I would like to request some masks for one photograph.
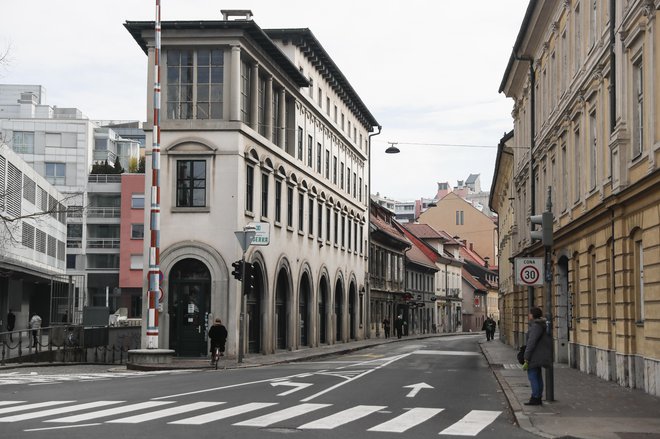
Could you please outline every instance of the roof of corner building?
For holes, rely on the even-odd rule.
[[[412,224],[408,223],[402,225],[416,236],[421,239],[447,239],[441,233],[437,231],[428,224]]]
[[[462,276],[465,280],[467,282],[475,288],[475,289],[485,291],[487,290],[487,287],[483,284],[471,274],[469,273],[465,267],[463,267],[462,270]]]
[[[406,253],[407,258],[412,262],[418,265],[433,269],[436,271],[438,270],[433,260],[432,261],[414,241],[412,247]]]
[[[202,31],[215,30],[242,30],[260,46],[271,58],[292,80],[297,85],[301,87],[305,87],[309,86],[309,81],[299,70],[293,63],[255,22],[251,20],[232,20],[230,21],[219,20],[215,21],[165,21],[161,22],[161,27],[162,31],[174,30],[198,30]],[[143,37],[141,32],[154,30],[156,24],[152,21],[126,21],[124,26],[146,54],[148,50],[147,42]]]
[[[269,37],[279,39],[289,39],[294,44],[302,49],[306,57],[318,63],[327,69],[330,76],[336,79],[336,84],[334,87],[340,97],[344,94],[348,101],[350,109],[363,118],[367,125],[372,126],[379,126],[379,124],[358,95],[342,72],[334,62],[313,34],[309,28],[299,28],[297,29],[265,29],[264,31]]]

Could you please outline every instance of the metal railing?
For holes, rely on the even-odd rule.
[[[89,207],[87,210],[87,218],[120,218],[121,211],[121,207]]]
[[[88,177],[88,183],[121,183],[121,174],[90,174]]]
[[[93,239],[87,239],[87,248],[100,249],[120,249],[120,238],[95,238]]]
[[[94,343],[100,337],[88,336],[94,331],[109,331],[110,327],[84,327],[72,325],[61,325],[37,329],[36,336],[33,330],[29,329],[0,333],[0,365],[4,366],[8,363],[52,363],[56,362],[73,363],[98,363],[107,364],[126,363],[128,358],[127,351],[140,347],[140,334],[138,330],[115,337],[116,343],[107,343],[108,337],[105,333],[105,343]]]

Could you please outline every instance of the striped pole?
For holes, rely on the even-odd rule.
[[[150,225],[149,279],[147,329],[147,349],[155,349],[159,347],[158,340],[159,331],[158,316],[158,308],[160,289],[160,186],[160,106],[161,97],[160,70],[161,34],[160,11],[160,0],[156,0],[154,71],[154,85],[152,149],[152,167]]]

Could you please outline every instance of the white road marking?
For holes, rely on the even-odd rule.
[[[83,410],[126,402],[124,401],[95,401],[93,402],[85,403],[39,411],[21,414],[0,418],[0,422],[15,422],[24,420],[40,418]]]
[[[412,408],[399,416],[369,429],[367,430],[370,431],[391,432],[400,433],[404,432],[413,427],[424,422],[444,410],[445,409],[427,408]]]
[[[72,423],[104,417],[106,417],[118,414],[150,408],[172,403],[173,402],[156,402],[150,401],[148,402],[136,403],[110,409],[107,409],[93,412],[45,421],[46,422]]]
[[[473,410],[460,420],[438,434],[443,435],[475,436],[482,430],[496,419],[501,413],[501,411]]]
[[[76,401],[47,401],[43,402],[11,407],[0,408],[0,414],[11,413],[15,412],[40,408],[61,404],[72,403]]]
[[[197,416],[167,423],[170,424],[199,425],[218,420],[246,413],[278,404],[276,403],[249,403],[234,407]]]
[[[218,405],[225,403],[223,402],[196,402],[180,406],[163,409],[156,411],[143,414],[106,421],[106,423],[127,423],[134,424],[153,420],[171,416]]]
[[[15,404],[25,403],[25,401],[0,401],[0,406]]]
[[[411,353],[417,355],[437,355],[458,356],[482,356],[481,352],[461,351],[456,351],[434,350],[418,350]]]
[[[288,381],[280,381],[278,382],[271,383],[271,386],[289,386],[294,388],[284,392],[277,394],[277,396],[285,396],[313,385],[313,383],[300,383]]]
[[[237,426],[242,426],[265,427],[286,420],[323,408],[330,406],[332,404],[318,404],[308,403],[306,404],[302,404],[284,409],[276,412],[233,424]]]
[[[387,406],[358,405],[358,406],[353,407],[323,418],[307,423],[297,428],[301,429],[333,429],[337,427],[353,421],[362,418],[387,407]]]
[[[420,390],[423,389],[433,389],[434,387],[423,382],[421,383],[413,384],[411,385],[403,386],[403,388],[409,388],[413,389],[405,396],[408,397],[415,397]]]
[[[348,383],[358,379],[368,374],[397,361],[411,354],[404,354],[389,358],[387,361],[372,369],[366,371],[343,382],[337,384],[326,389],[311,396],[301,400],[301,402],[306,402],[310,401],[315,398],[331,391]]]
[[[66,426],[48,427],[43,428],[27,429],[23,431],[27,432],[39,431],[54,430],[63,429],[76,428],[101,425],[101,423],[92,423],[88,424],[68,425]]]

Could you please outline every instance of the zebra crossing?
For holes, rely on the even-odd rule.
[[[35,372],[25,373],[16,372],[0,373],[0,386],[5,385],[20,385],[24,384],[31,385],[38,385],[57,384],[65,382],[82,382],[110,380],[116,378],[134,378],[167,374],[177,374],[188,373],[191,371],[179,370],[171,370],[167,371],[149,371],[145,372],[139,371],[105,372],[66,374],[40,374]]]
[[[37,403],[17,400],[0,401],[0,424],[37,420],[49,425],[86,426],[105,424],[137,424],[159,420],[172,425],[194,426],[229,420],[230,425],[238,427],[271,427],[301,416],[320,415],[317,419],[307,422],[301,421],[298,430],[334,430],[360,419],[368,420],[371,415],[378,414],[380,423],[368,427],[367,432],[403,433],[432,420],[439,423],[439,435],[476,436],[501,415],[502,411],[471,410],[459,420],[447,426],[447,421],[440,418],[445,408],[417,407],[402,409],[389,409],[383,405],[357,405],[345,408],[323,403],[303,403],[283,408],[278,402],[252,402],[234,405],[224,401],[201,401],[179,404],[175,401],[154,400],[131,403],[119,400],[104,400],[89,402],[66,400],[44,401]],[[231,418],[250,416],[257,416],[232,422]],[[383,415],[391,415],[390,419],[383,421]],[[25,431],[49,429],[43,427]],[[80,424],[93,421],[93,424]]]

